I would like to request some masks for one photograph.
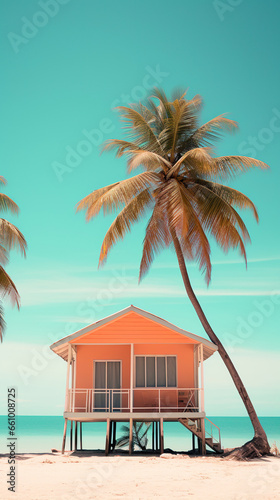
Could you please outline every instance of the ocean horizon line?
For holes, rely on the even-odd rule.
[[[63,413],[59,414],[55,414],[57,415],[49,414],[17,414],[16,417],[22,416],[31,417],[63,417]],[[206,416],[213,418],[219,417],[220,418],[249,418],[249,416],[243,415],[220,415],[207,414]],[[260,418],[280,418],[280,415],[262,415],[258,414],[259,419]],[[0,414],[0,417],[5,417],[9,418],[4,414]]]

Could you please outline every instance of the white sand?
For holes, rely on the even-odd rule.
[[[27,500],[58,499],[62,500],[113,499],[126,498],[136,500],[159,498],[164,499],[178,498],[183,499],[214,499],[241,500],[280,499],[280,459],[275,457],[247,462],[226,461],[218,457],[194,458],[168,455],[164,457],[114,456],[82,456],[68,455],[63,456],[54,454],[34,455],[21,455],[17,463],[17,480],[16,493],[7,491],[6,475],[8,471],[7,457],[0,457],[0,500],[13,499]]]

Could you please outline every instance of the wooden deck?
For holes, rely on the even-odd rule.
[[[127,421],[132,418],[133,420],[142,421],[152,421],[159,420],[162,418],[166,421],[178,421],[181,419],[191,418],[192,419],[200,419],[205,418],[206,415],[205,412],[193,412],[184,411],[180,412],[64,412],[64,418],[70,420],[74,421],[91,422],[104,422],[110,419],[116,421]]]

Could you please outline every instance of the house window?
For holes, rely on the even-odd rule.
[[[177,387],[177,375],[176,356],[136,356],[136,387]]]

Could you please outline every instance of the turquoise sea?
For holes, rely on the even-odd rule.
[[[21,453],[50,452],[52,448],[61,449],[62,438],[64,421],[62,416],[18,416],[16,422],[17,452]],[[241,445],[252,437],[252,427],[248,417],[221,417],[215,416],[210,418],[221,430],[222,446],[225,448]],[[191,433],[179,423],[166,422],[164,425],[164,444],[165,448],[170,448],[176,451],[188,451],[191,447]],[[106,423],[83,423],[83,448],[92,450],[95,449],[104,449],[105,443]],[[270,444],[274,442],[280,447],[280,417],[260,417],[261,422],[268,436]],[[0,453],[6,453],[8,432],[6,416],[0,416]],[[117,428],[117,438],[122,434],[121,428],[124,423],[118,423]],[[67,437],[66,449],[69,449],[69,431]],[[151,444],[150,434],[148,434],[149,442]]]

